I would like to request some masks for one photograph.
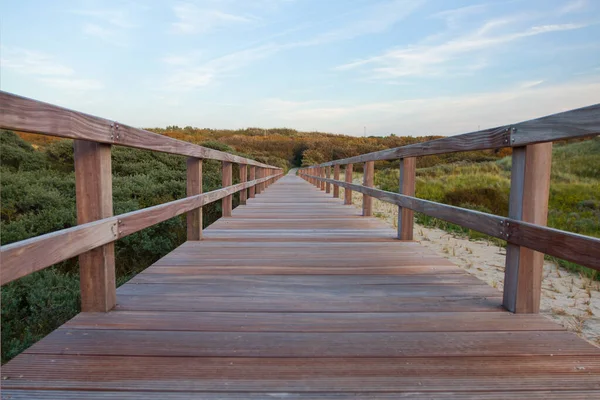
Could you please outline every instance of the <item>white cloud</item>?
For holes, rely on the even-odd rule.
[[[112,45],[123,46],[127,46],[129,42],[129,31],[140,26],[136,21],[136,16],[145,7],[133,2],[125,2],[118,8],[95,8],[71,10],[70,13],[83,17],[84,21],[82,27],[82,32],[87,36],[99,39]]]
[[[362,11],[359,19],[339,28],[317,35],[314,37],[294,44],[294,46],[311,46],[351,39],[361,36],[380,33],[385,31],[412,13],[423,4],[423,0],[394,0],[378,3],[363,10]]]
[[[574,0],[566,3],[563,7],[559,9],[559,14],[565,14],[577,12],[581,11],[586,8],[588,3],[587,0]]]
[[[188,91],[205,86],[217,81],[219,77],[232,74],[232,72],[243,68],[257,61],[268,57],[281,51],[302,47],[315,46],[338,41],[347,40],[364,35],[377,33],[387,29],[411,13],[421,4],[422,0],[394,0],[381,3],[369,8],[361,18],[340,28],[313,37],[309,39],[286,43],[269,43],[231,53],[200,64],[193,61],[195,57],[171,55],[162,58],[163,62],[174,67],[169,73],[166,83],[171,86],[164,89],[171,91]],[[179,5],[179,11],[189,16],[190,20],[189,27],[187,22],[177,28],[182,32],[189,33],[198,32],[197,15],[193,16],[199,9],[193,5]],[[203,29],[210,29],[212,24],[209,23]],[[204,18],[210,18],[210,13]],[[190,21],[195,21],[193,25]]]
[[[433,14],[432,17],[437,18],[444,19],[448,27],[452,29],[458,28],[460,24],[464,19],[473,15],[478,14],[484,11],[488,6],[484,4],[477,4],[443,11]]]
[[[386,79],[413,76],[434,76],[463,70],[472,67],[473,63],[485,65],[485,61],[477,58],[478,54],[485,54],[495,47],[528,37],[547,33],[578,29],[586,26],[582,24],[554,24],[534,26],[524,30],[516,30],[506,33],[493,33],[500,27],[511,24],[509,19],[498,19],[485,22],[479,29],[472,33],[455,37],[440,44],[432,45],[419,45],[389,50],[378,56],[355,61],[338,66],[336,70],[350,70],[368,67],[370,77],[374,79]],[[467,55],[474,57],[469,59]],[[456,61],[459,65],[453,65]]]
[[[48,55],[43,53],[19,48],[14,48],[2,47],[2,54],[1,63],[2,67],[14,70],[19,73],[29,75],[34,75],[47,76],[51,75],[62,76],[68,76],[74,73],[73,69],[58,62]]]
[[[47,54],[22,48],[12,48],[2,47],[2,57],[0,61],[1,67],[9,69],[19,74],[30,76],[45,85],[56,88],[68,90],[97,90],[102,88],[102,84],[97,80],[77,78],[73,69],[56,60],[51,56]]]
[[[200,88],[215,82],[221,77],[228,75],[258,60],[266,57],[280,49],[277,45],[264,45],[261,46],[235,52],[202,63],[194,62],[195,56],[168,56],[161,59],[167,64],[173,67],[169,72],[168,78],[165,81],[164,90],[171,91],[188,91]]]
[[[172,24],[172,29],[174,33],[187,34],[203,33],[229,26],[233,24],[250,23],[255,19],[221,11],[216,9],[201,8],[191,3],[179,3],[173,7],[173,11],[178,20]]]
[[[537,80],[533,81],[529,81],[523,82],[519,85],[519,87],[524,88],[531,88],[540,85],[545,81],[542,80]]]

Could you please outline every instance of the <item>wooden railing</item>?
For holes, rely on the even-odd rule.
[[[82,311],[108,311],[114,307],[116,300],[114,241],[150,226],[187,212],[187,240],[200,240],[202,236],[202,206],[222,199],[223,217],[232,216],[232,194],[240,192],[241,203],[261,192],[271,183],[282,175],[282,169],[246,158],[215,150],[104,119],[0,91],[0,128],[20,132],[35,133],[74,139],[74,154],[76,189],[77,226],[0,247],[1,266],[0,281],[2,285],[72,257],[79,255]],[[113,217],[112,193],[111,150],[112,144],[187,156],[187,197],[174,201]],[[202,168],[203,158],[222,161],[222,188],[202,194]],[[240,165],[240,183],[232,186],[232,162]]]
[[[398,219],[398,238],[402,240],[413,240],[414,211],[459,225],[507,241],[503,305],[512,312],[534,313],[539,311],[543,261],[544,253],[600,271],[600,239],[554,229],[545,226],[547,221],[552,145],[553,141],[596,136],[600,134],[600,104],[595,105],[524,122],[361,155],[303,168],[299,172],[300,176],[323,190],[329,191],[329,185],[334,185],[334,196],[339,197],[339,187],[345,188],[345,204],[352,204],[352,190],[363,193],[363,215],[368,216],[372,213],[371,197],[399,206]],[[415,198],[416,157],[464,151],[506,148],[512,146],[513,154],[508,218]],[[399,194],[373,188],[374,162],[380,160],[399,160],[400,175],[399,182]],[[364,163],[363,185],[352,184],[352,172],[354,163]],[[340,165],[346,165],[345,181],[340,180]],[[333,167],[333,179],[329,178]]]

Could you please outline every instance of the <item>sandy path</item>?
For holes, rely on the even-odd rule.
[[[559,267],[553,262],[545,261],[540,313],[556,321],[595,345],[600,346],[600,282],[591,280]],[[487,241],[481,240],[473,241],[436,228],[430,228],[415,224],[414,231],[416,240],[450,260],[461,268],[502,292],[504,279],[505,249]],[[375,216],[385,220],[392,226],[397,227],[398,207],[373,198],[373,211]],[[353,204],[359,208],[362,204],[362,194],[353,192]],[[340,192],[342,199],[344,189],[340,187]],[[353,183],[362,184],[359,178]]]

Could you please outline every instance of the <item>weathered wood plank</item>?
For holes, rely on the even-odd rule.
[[[353,174],[353,164],[347,164],[345,167],[345,182],[347,183],[352,184]],[[352,191],[349,187],[345,186],[344,195],[344,204],[347,205],[352,205]]]
[[[256,166],[250,166],[249,176],[249,180],[252,181],[256,180],[257,176],[256,175]],[[248,188],[248,193],[249,198],[255,198],[256,188],[254,185]]]
[[[187,196],[194,196],[203,193],[202,167],[203,165],[203,160],[191,157],[187,159],[187,170],[186,193]],[[201,207],[188,212],[186,216],[187,228],[187,240],[201,240],[202,236],[202,228],[203,224],[202,217],[202,209]]]
[[[336,165],[334,166],[333,179],[335,180],[339,180],[340,178],[340,165]],[[338,198],[340,197],[340,189],[338,185],[334,185],[333,188],[333,197],[337,199]]]
[[[190,312],[116,311],[109,313],[83,313],[78,315],[62,327],[69,329],[78,329],[178,331],[229,332],[456,332],[467,331],[471,332],[530,331],[564,331],[562,327],[546,318],[538,315],[531,316],[522,314],[515,317],[509,313],[493,312],[471,313],[467,312],[441,313],[279,313]]]
[[[240,183],[245,183],[248,179],[247,165],[245,164],[239,164]],[[245,190],[240,191],[240,205],[245,205],[247,201],[247,196],[248,192],[247,189],[243,189]]]
[[[76,190],[77,221],[80,225],[114,216],[113,215],[112,190],[111,146],[106,144],[77,140],[74,143],[74,155]],[[79,255],[81,299],[81,311],[101,311],[105,312],[113,308],[116,303],[116,293],[115,262],[114,245],[112,241],[99,247],[90,250]],[[66,246],[63,241],[60,246]]]
[[[551,390],[510,390],[478,392],[460,391],[443,391],[437,390],[433,392],[423,390],[417,391],[367,392],[362,389],[358,389],[351,392],[292,392],[285,390],[285,398],[290,400],[309,399],[331,399],[340,400],[362,398],[377,400],[404,399],[429,400],[436,399],[459,400],[496,400],[500,397],[503,399],[562,400],[566,398],[573,400],[589,400],[598,393],[593,390],[584,390],[558,388]],[[199,399],[206,400],[250,400],[282,397],[281,391],[275,392],[265,392],[258,389],[254,392],[241,392],[167,391],[158,390],[150,392],[141,390],[137,391],[112,391],[50,390],[10,389],[3,392],[2,400],[49,400],[53,399],[66,400],[86,398],[92,400],[116,399],[121,400],[162,400],[166,399],[179,400]]]
[[[364,167],[363,182],[363,186],[368,187],[373,187],[374,183],[374,162],[368,161],[370,162],[365,162]],[[372,216],[372,208],[373,210],[372,198],[367,194],[363,194],[362,207],[363,212],[362,215],[365,216]]]
[[[246,392],[261,391],[263,399],[271,391],[293,396],[290,392],[308,393],[313,399],[318,392],[339,393],[371,392],[376,393],[396,392],[391,398],[398,398],[399,394],[415,391],[427,394],[427,399],[443,399],[446,392],[471,393],[472,398],[502,398],[505,391],[523,390],[527,399],[531,390],[555,390],[559,393],[568,390],[596,391],[600,389],[600,362],[597,356],[470,357],[362,358],[245,358],[147,357],[44,355],[25,355],[13,362],[2,374],[8,377],[3,382],[3,390],[20,388],[37,389],[90,390],[90,395],[95,390],[116,390],[124,396],[131,390],[145,390],[148,395],[153,391],[182,391],[211,392],[241,392],[243,399]],[[486,391],[493,392],[495,396],[483,397]]]
[[[312,358],[335,357],[384,357],[388,358],[409,357],[466,357],[533,356],[537,355],[554,356],[600,356],[600,349],[590,345],[572,333],[559,331],[475,332],[444,332],[442,336],[436,332],[301,333],[261,332],[213,332],[157,331],[75,329],[60,328],[25,351],[26,354],[102,355],[121,356],[216,357],[307,357]]]
[[[232,163],[224,161],[222,163],[221,177],[222,179],[222,187],[224,188],[229,187],[232,183]],[[230,217],[232,212],[232,195],[227,195],[222,200],[222,217]]]
[[[408,157],[400,160],[399,179],[399,190],[401,194],[414,197],[415,195],[416,179],[416,157]],[[398,238],[401,240],[413,240],[414,212],[410,209],[402,207],[399,207],[398,214]]]
[[[547,222],[552,152],[552,143],[542,143],[533,145],[527,145],[525,153],[525,175],[523,181],[522,215],[522,220],[540,226],[545,226]],[[522,246],[519,250],[519,263],[515,307],[515,312],[524,313],[539,313],[541,294],[541,286],[543,271],[544,254]],[[557,242],[552,245],[562,245]]]

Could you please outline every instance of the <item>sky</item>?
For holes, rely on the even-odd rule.
[[[286,127],[306,131],[321,131],[354,135],[452,135],[521,121],[600,102],[600,0],[200,0],[178,1],[156,0],[6,0],[0,6],[0,89],[139,127],[163,127],[171,125],[221,129]]]

